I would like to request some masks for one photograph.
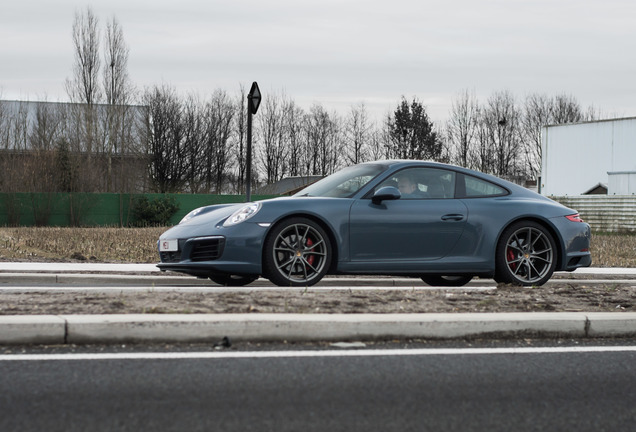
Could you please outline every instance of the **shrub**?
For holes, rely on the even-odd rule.
[[[166,226],[170,224],[170,220],[179,209],[179,205],[173,197],[166,196],[150,200],[147,196],[141,196],[135,200],[133,207],[133,226],[141,227],[158,226]]]

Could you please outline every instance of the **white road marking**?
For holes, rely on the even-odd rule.
[[[82,361],[105,360],[186,360],[209,359],[243,359],[300,358],[344,357],[424,356],[471,355],[498,355],[513,354],[517,355],[538,354],[587,353],[636,352],[636,346],[597,346],[585,347],[579,346],[577,347],[535,347],[513,348],[464,348],[418,349],[374,349],[309,351],[260,351],[238,352],[227,351],[219,352],[172,352],[160,353],[156,352],[144,353],[79,353],[57,354],[10,354],[0,355],[0,362],[11,361]]]
[[[338,291],[384,291],[388,290],[397,291],[428,291],[443,290],[482,291],[495,290],[497,286],[468,286],[456,288],[450,287],[410,286],[332,286],[303,288],[269,287],[225,287],[212,285],[208,287],[194,286],[190,287],[184,286],[70,286],[15,286],[9,287],[0,285],[0,292],[23,292],[27,291],[66,292],[177,292],[190,292],[213,293],[236,292],[300,292],[304,293]]]

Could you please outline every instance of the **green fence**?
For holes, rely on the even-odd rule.
[[[0,226],[129,226],[135,223],[133,215],[134,202],[137,198],[144,196],[151,200],[163,197],[171,197],[177,202],[179,209],[171,220],[171,224],[177,224],[190,210],[207,205],[229,203],[240,203],[245,201],[245,195],[176,194],[124,194],[102,193],[97,194],[83,193],[0,193]],[[276,197],[273,195],[252,195],[252,201]]]

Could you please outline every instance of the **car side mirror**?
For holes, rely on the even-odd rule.
[[[381,203],[382,201],[387,200],[396,200],[401,198],[401,193],[396,187],[392,186],[384,186],[377,190],[374,194],[372,198],[372,202],[377,205]]]

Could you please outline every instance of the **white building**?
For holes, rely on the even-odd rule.
[[[542,169],[539,188],[541,194],[548,196],[572,196],[584,194],[600,187],[607,187],[607,195],[636,195],[636,117],[628,118],[549,126],[543,127],[542,138]]]

